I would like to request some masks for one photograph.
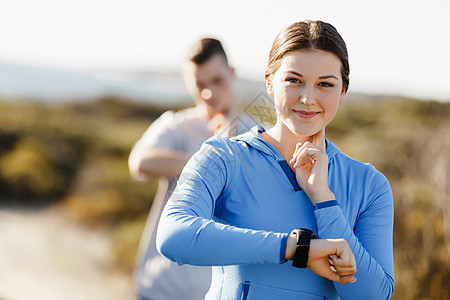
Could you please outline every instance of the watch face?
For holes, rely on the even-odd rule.
[[[309,247],[310,241],[311,239],[315,239],[316,238],[316,234],[312,231],[308,229],[298,229],[297,231],[296,229],[297,239],[297,245],[308,245]]]

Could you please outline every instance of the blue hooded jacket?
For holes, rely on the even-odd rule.
[[[215,136],[206,141],[201,148],[190,160],[181,174],[176,188],[165,208],[160,221],[157,236],[157,247],[161,254],[181,265],[185,264],[214,266],[211,287],[205,299],[259,299],[390,299],[394,289],[393,246],[392,241],[393,217],[393,201],[390,186],[386,178],[371,165],[359,162],[344,154],[326,139],[326,152],[329,158],[329,187],[336,197],[336,201],[329,201],[313,205],[296,181],[295,174],[280,153],[262,138],[263,127],[255,126],[251,131],[232,139]],[[357,265],[356,282],[343,285],[319,276],[308,269],[297,269],[284,259],[287,237],[294,228],[307,228],[313,230],[319,238],[344,238],[349,244],[355,256]]]

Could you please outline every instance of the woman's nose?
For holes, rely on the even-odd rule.
[[[314,88],[310,87],[305,87],[302,92],[300,96],[300,102],[304,104],[305,105],[312,105],[316,103],[317,102],[317,98],[315,93]]]

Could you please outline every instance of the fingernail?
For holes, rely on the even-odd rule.
[[[330,269],[331,270],[334,272],[337,272],[335,268],[332,266],[329,267]]]
[[[349,283],[355,283],[357,280],[356,276],[355,279]]]

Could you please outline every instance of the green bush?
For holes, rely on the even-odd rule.
[[[61,192],[63,185],[60,174],[56,168],[53,168],[46,151],[35,139],[27,138],[15,144],[14,148],[0,157],[0,177],[2,181],[3,190],[7,189],[8,193],[6,195],[17,198],[32,197],[45,198]]]

